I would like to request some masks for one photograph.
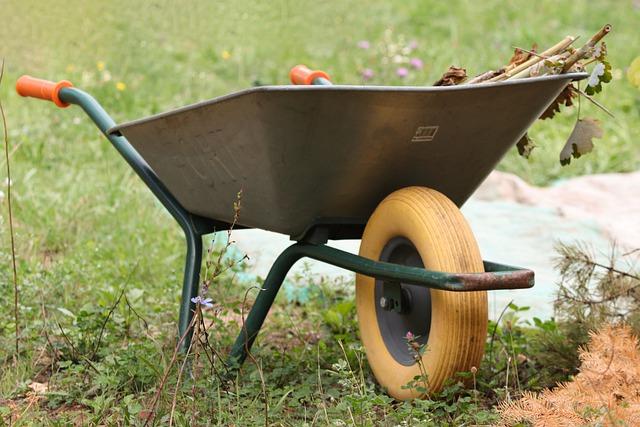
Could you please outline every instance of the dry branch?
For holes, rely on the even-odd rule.
[[[611,31],[612,27],[610,24],[607,24],[597,33],[582,47],[573,53],[566,61],[562,72],[567,72],[575,63],[583,58],[588,55],[598,42]]]
[[[487,81],[492,82],[505,80],[528,68],[537,63],[544,60],[543,57],[551,57],[568,48],[578,37],[568,36],[555,45],[548,49],[531,58],[522,64],[505,73],[493,78]]]

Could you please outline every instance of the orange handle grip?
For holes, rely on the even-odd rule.
[[[329,76],[326,72],[319,70],[311,70],[306,66],[301,64],[297,65],[291,69],[289,75],[291,82],[295,85],[311,85],[316,78],[323,78],[327,80],[331,80]]]
[[[58,82],[54,82],[36,78],[27,75],[23,75],[18,80],[16,84],[16,90],[21,96],[37,98],[54,102],[59,107],[64,108],[70,105],[60,100],[59,96],[59,92],[62,88],[69,87],[73,87],[72,83],[66,80],[62,80]]]

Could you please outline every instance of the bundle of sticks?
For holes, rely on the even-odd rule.
[[[538,76],[542,75],[584,71],[587,64],[595,60],[594,54],[598,43],[613,29],[608,23],[595,34],[581,47],[577,49],[572,46],[579,37],[568,36],[548,49],[538,53],[535,46],[530,51],[522,48],[515,48],[515,52],[508,64],[498,69],[485,72],[478,75],[467,81],[466,69],[452,66],[434,85],[441,86],[463,84],[477,84]]]
[[[606,58],[606,44],[600,41],[613,29],[608,23],[596,33],[580,48],[572,47],[578,37],[568,36],[549,48],[539,53],[535,44],[531,50],[516,47],[513,55],[508,64],[498,69],[482,73],[468,80],[465,68],[451,66],[438,81],[433,84],[437,86],[446,86],[464,84],[482,84],[547,75],[586,71],[587,65],[594,63],[584,92],[570,82],[551,105],[541,114],[540,119],[552,118],[560,109],[560,105],[572,106],[574,97],[581,95],[611,116],[610,112],[590,96],[601,91],[602,84],[611,81],[611,67]],[[559,160],[563,166],[569,164],[572,157],[577,158],[593,150],[592,138],[602,138],[602,130],[598,121],[590,118],[581,119],[578,115],[575,127],[560,153]],[[516,144],[519,153],[525,158],[529,157],[535,145],[526,133]]]

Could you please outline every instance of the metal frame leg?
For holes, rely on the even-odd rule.
[[[193,230],[186,230],[185,234],[187,249],[185,263],[184,275],[178,326],[178,339],[180,352],[186,352],[190,345],[193,333],[193,328],[189,329],[191,323],[195,312],[195,304],[191,300],[198,295],[199,291],[200,274],[203,248],[202,235],[197,233]]]
[[[305,256],[303,252],[299,250],[299,244],[294,244],[281,253],[272,266],[265,280],[262,288],[254,304],[245,321],[242,329],[233,346],[229,359],[228,365],[232,367],[241,365],[246,358],[259,332],[281,286],[287,274],[293,265],[301,258]]]
[[[372,260],[321,244],[298,242],[289,247],[279,255],[268,274],[255,302],[244,323],[243,327],[232,348],[228,363],[231,368],[238,367],[244,362],[258,334],[284,280],[291,267],[301,258],[307,257],[362,274],[395,283],[405,283],[454,292],[462,292],[507,289],[524,289],[534,286],[534,273],[530,270],[488,262],[484,262],[485,272],[473,273],[448,273]]]
[[[187,211],[163,184],[152,169],[128,141],[122,136],[107,132],[116,125],[113,120],[104,110],[97,101],[88,94],[78,89],[70,87],[65,87],[59,91],[60,98],[63,102],[79,105],[87,114],[148,187],[174,218],[185,232],[187,250],[178,329],[180,339],[188,329],[194,313],[195,306],[190,299],[198,295],[200,270],[202,258],[202,236],[217,229],[226,229],[228,224],[199,217]],[[184,351],[189,347],[191,340],[191,332],[181,341],[180,350]]]

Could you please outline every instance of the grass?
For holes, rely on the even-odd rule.
[[[615,79],[599,98],[617,117],[612,121],[590,105],[583,105],[583,113],[603,119],[605,134],[593,153],[562,169],[556,159],[575,119],[574,110],[551,123],[537,122],[530,133],[539,146],[530,161],[519,158],[513,149],[498,167],[539,185],[580,174],[637,170],[639,163],[639,92],[624,79],[624,69],[640,52],[636,31],[640,10],[631,2],[424,1],[290,2],[208,2],[204,1],[102,2],[76,0],[43,5],[35,0],[9,1],[0,6],[5,18],[0,29],[0,54],[7,63],[0,93],[7,115],[13,177],[12,187],[19,276],[22,350],[14,364],[11,272],[6,208],[2,212],[0,262],[0,408],[14,401],[25,414],[22,423],[64,424],[69,420],[81,423],[125,423],[147,403],[172,348],[182,272],[182,238],[180,230],[77,107],[62,111],[49,104],[17,97],[12,85],[21,73],[57,80],[65,77],[94,95],[119,123],[248,87],[253,84],[286,84],[288,67],[300,62],[328,70],[336,82],[361,83],[360,70],[371,63],[366,53],[356,47],[358,40],[381,41],[387,28],[393,29],[392,40],[418,41],[415,55],[424,60],[425,68],[405,81],[393,76],[373,78],[376,84],[431,84],[451,64],[466,66],[471,75],[502,64],[509,57],[512,46],[549,45],[568,34],[590,35],[608,21],[615,29],[607,39]],[[272,335],[279,328],[287,331],[284,340],[291,340],[293,327],[301,318],[308,322],[300,334],[320,332],[322,339],[286,350],[264,342],[258,357],[269,385],[270,419],[285,426],[311,422],[319,411],[321,418],[364,425],[386,419],[391,424],[419,415],[439,402],[400,405],[388,401],[374,385],[367,370],[355,367],[362,354],[355,335],[352,308],[346,307],[344,328],[329,327],[322,311],[351,300],[351,292],[333,289],[324,300],[286,315],[282,304],[270,322]],[[220,405],[218,424],[248,425],[263,419],[260,383],[256,366],[249,368],[232,394],[202,385],[205,404]],[[118,306],[91,365],[79,356],[92,353],[102,323],[124,285],[129,303]],[[52,392],[31,405],[24,398],[28,381],[49,382]],[[231,276],[218,281],[236,306],[248,284],[233,282]],[[187,393],[180,395],[180,416],[188,421],[192,404]],[[450,402],[469,395],[456,391],[444,398]],[[493,416],[479,407],[472,416]],[[148,322],[147,330],[131,308]],[[229,344],[221,334],[220,350]],[[337,341],[347,346],[343,355]]]

